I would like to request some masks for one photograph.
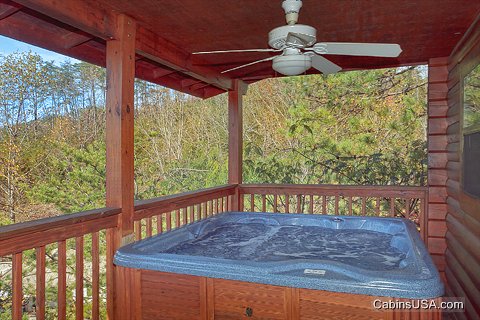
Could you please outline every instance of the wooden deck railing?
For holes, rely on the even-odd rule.
[[[402,217],[410,219],[416,223],[423,238],[426,231],[425,219],[427,204],[427,187],[391,186],[358,186],[336,185],[304,185],[272,184],[243,184],[239,186],[240,211],[321,214],[344,215],[355,215],[395,217]]]
[[[34,296],[36,319],[45,319],[47,314],[56,319],[67,319],[67,308],[74,307],[75,319],[83,319],[87,312],[84,307],[84,300],[91,301],[87,317],[91,319],[100,319],[106,308],[113,308],[113,297],[106,295],[106,287],[111,285],[107,282],[114,278],[100,272],[106,268],[106,273],[112,273],[112,263],[113,253],[111,239],[112,228],[117,227],[117,217],[121,210],[112,208],[103,208],[79,213],[37,220],[29,222],[0,227],[0,256],[3,263],[11,263],[11,271],[1,275],[2,290],[11,289],[11,319],[22,319],[24,296]],[[35,290],[24,295],[24,288],[29,289],[28,283],[34,283]],[[84,288],[88,289],[88,297],[84,297]],[[75,261],[74,265],[66,263],[71,260]],[[74,287],[75,297],[70,292]],[[88,238],[87,249],[84,243]]]
[[[135,238],[137,240],[170,230],[177,227],[200,220],[212,215],[230,210],[231,197],[235,194],[236,185],[227,185],[179,194],[166,196],[148,200],[135,202]]]
[[[25,304],[25,297],[35,297],[36,319],[54,318],[66,320],[67,314],[75,314],[75,319],[101,319],[107,313],[113,316],[113,238],[121,209],[106,208],[45,219],[8,226],[0,227],[0,263],[6,263],[12,267],[5,275],[5,268],[0,268],[0,295],[11,290],[11,307],[12,319],[22,319],[22,309]],[[427,231],[425,225],[427,190],[422,187],[307,185],[250,185],[244,184],[223,186],[136,202],[134,215],[136,239],[140,239],[170,230],[224,211],[231,211],[236,207],[243,211],[321,214],[335,214],[404,217],[414,220],[418,225],[422,235]]]

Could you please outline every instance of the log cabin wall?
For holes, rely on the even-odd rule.
[[[480,63],[480,21],[479,17],[456,47],[448,60],[448,105],[447,118],[447,214],[446,221],[447,227],[446,238],[447,248],[445,256],[446,263],[445,272],[448,284],[447,295],[466,297],[466,313],[453,313],[459,319],[480,319],[480,199],[468,195],[463,191],[462,180],[463,104],[463,79],[472,69]]]

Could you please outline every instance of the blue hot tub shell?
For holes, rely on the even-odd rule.
[[[220,214],[120,248],[115,255],[114,263],[119,266],[142,269],[251,282],[282,286],[391,297],[417,299],[435,298],[443,295],[444,288],[437,271],[413,223],[407,219],[354,216],[338,216],[291,214],[229,212]],[[238,244],[224,239],[218,233],[229,226],[240,229],[244,226],[253,237],[261,235],[264,230],[281,230],[288,236],[290,230],[297,232],[299,227],[304,228],[308,232],[324,233],[327,239],[333,239],[332,244],[326,243],[321,236],[318,245],[314,243],[308,247],[316,254],[309,253],[309,258],[283,248],[275,249],[260,247],[253,250],[246,250],[253,255],[241,255],[245,250],[235,251],[230,250]],[[384,265],[380,262],[372,262],[377,254],[369,249],[368,243],[370,235],[377,236],[389,243],[382,247],[392,261]],[[205,239],[206,235],[212,235],[212,239],[219,239],[216,249],[203,255],[202,249],[195,251],[195,243],[201,244],[211,239]],[[351,260],[352,249],[347,247],[349,234],[363,251],[352,255],[358,258]],[[351,254],[342,259],[342,250],[347,251]],[[185,255],[182,250],[195,253]],[[325,250],[334,250],[329,254],[325,254]],[[378,247],[372,242],[371,247]],[[367,237],[363,242],[361,237]],[[208,248],[213,247],[208,243]]]

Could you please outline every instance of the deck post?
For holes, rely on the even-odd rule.
[[[228,92],[228,149],[229,153],[228,158],[228,184],[242,184],[242,180],[243,144],[243,95],[246,94],[247,85],[242,80],[233,80],[233,89]],[[230,207],[232,211],[238,211],[240,198],[238,189],[237,187],[234,196],[232,197]]]
[[[121,301],[114,302],[115,297],[119,296],[115,289],[113,263],[113,254],[118,247],[134,240],[133,220],[134,206],[134,88],[135,66],[135,43],[136,25],[135,21],[126,15],[120,14],[115,20],[113,38],[107,41],[106,50],[107,84],[106,107],[106,206],[121,208],[117,228],[110,230],[107,236],[107,311],[109,320],[114,318],[114,306]]]

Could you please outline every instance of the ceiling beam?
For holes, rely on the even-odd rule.
[[[232,80],[208,68],[201,66],[195,66],[190,63],[190,55],[181,49],[150,31],[140,26],[137,31],[136,53],[158,63],[198,80],[214,86],[226,91],[232,89]]]
[[[12,2],[13,1],[4,1],[0,2],[0,20],[2,20],[9,17],[10,16],[21,10],[22,6]]]
[[[115,38],[112,29],[114,25],[115,17],[113,10],[102,7],[99,3],[91,0],[65,0],[61,1],[53,0],[15,0],[20,4],[33,10],[102,39],[109,40]],[[137,26],[136,53],[150,60],[170,68],[178,72],[226,91],[232,89],[232,80],[209,68],[193,65],[189,62],[190,54],[180,48],[141,26]]]

